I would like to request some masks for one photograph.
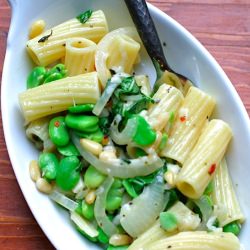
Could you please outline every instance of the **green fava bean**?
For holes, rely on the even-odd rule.
[[[103,231],[99,226],[98,229],[97,229],[99,233],[97,237],[97,238],[99,242],[104,244],[108,244],[109,240],[109,238]]]
[[[52,119],[49,124],[49,134],[50,138],[55,145],[60,147],[61,146],[65,146],[69,143],[70,139],[70,137],[65,123],[65,119],[63,116],[59,116]]]
[[[59,73],[63,76],[61,77],[65,77],[67,75],[67,71],[65,65],[60,63],[60,64],[55,65],[55,66],[48,71],[47,76],[47,77],[52,74],[57,73]]]
[[[94,106],[94,104],[80,104],[82,105],[78,105],[72,106],[68,108],[69,112],[74,113],[78,113],[91,112],[93,110]]]
[[[84,182],[87,187],[91,189],[94,189],[100,186],[105,179],[107,177],[95,169],[92,165],[90,165],[87,170],[84,176]]]
[[[106,203],[106,210],[111,212],[114,211],[120,207],[121,207],[122,202],[123,190],[121,188],[117,188],[115,183],[115,186],[112,185],[112,186],[108,193]]]
[[[59,166],[57,170],[56,181],[57,185],[63,190],[68,191],[72,190],[74,188],[78,182],[80,178],[80,173],[79,171],[80,163],[79,159],[75,156],[70,156],[64,158],[60,161]]]
[[[97,125],[99,120],[98,117],[94,116],[76,115],[72,114],[68,114],[65,119],[66,125],[70,128],[83,132],[90,132],[85,130],[91,129],[91,128],[96,126]]]
[[[36,87],[44,83],[45,78],[46,74],[46,71],[45,67],[35,67],[28,76],[26,86],[27,84],[27,89]]]
[[[57,147],[58,152],[62,155],[67,156],[79,156],[80,154],[76,147],[75,146],[72,142],[70,142],[65,146]]]
[[[44,82],[45,83],[47,83],[62,79],[63,77],[60,73],[54,72],[56,73],[51,74],[47,77],[46,78]]]
[[[87,204],[84,199],[82,202],[82,213],[83,217],[84,217],[88,220],[93,220],[94,218],[94,204]]]
[[[38,164],[42,171],[42,175],[47,179],[50,180],[54,180],[56,177],[57,171],[57,167],[58,169],[59,163],[57,157],[52,153],[41,153],[38,160]]]
[[[238,224],[235,220],[234,222],[232,222],[228,224],[223,227],[223,232],[230,232],[236,235],[237,236],[239,235],[241,228],[239,224],[239,222]]]
[[[127,250],[129,246],[115,246],[109,245],[107,249],[105,250]]]
[[[98,130],[95,132],[91,133],[87,133],[76,131],[75,132],[78,136],[82,138],[86,138],[99,143],[102,142],[103,138],[104,138],[104,134],[103,133],[100,129],[99,127]]]
[[[138,115],[131,118],[137,120],[137,125],[135,134],[133,137],[133,141],[137,143],[138,145],[147,146],[153,143],[156,139],[156,133],[150,126],[146,120],[142,117]]]

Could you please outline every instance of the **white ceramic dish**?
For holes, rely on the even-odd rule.
[[[5,137],[11,161],[18,181],[27,202],[37,221],[47,236],[57,249],[98,249],[98,247],[86,241],[72,226],[67,213],[50,201],[48,197],[38,192],[29,177],[28,168],[29,161],[36,158],[38,153],[26,138],[23,128],[23,120],[19,111],[18,100],[18,93],[22,92],[25,88],[26,77],[32,65],[25,51],[25,44],[27,39],[28,29],[33,20],[40,18],[45,19],[48,27],[52,26],[75,16],[80,12],[86,9],[102,9],[106,14],[111,29],[118,27],[130,25],[131,21],[123,0],[96,0],[92,1],[82,0],[45,0],[41,1],[25,0],[11,0],[12,10],[12,20],[9,34],[2,81],[2,114]],[[234,133],[234,139],[230,146],[227,158],[233,180],[243,211],[248,219],[243,228],[240,238],[246,249],[250,250],[249,242],[250,228],[250,201],[249,196],[250,184],[249,180],[250,174],[248,167],[250,160],[250,155],[247,151],[250,147],[250,125],[247,113],[238,95],[226,75],[217,63],[207,51],[193,36],[174,20],[153,6],[149,5],[150,10],[154,19],[162,41],[167,43],[166,51],[168,60],[174,69],[189,77],[202,89],[216,98],[218,104],[216,112],[216,116],[221,118],[230,124]],[[146,72],[153,81],[154,77],[154,70],[149,59],[144,53],[143,59],[144,63],[139,70]]]

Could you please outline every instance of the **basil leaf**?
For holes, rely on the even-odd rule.
[[[93,12],[92,10],[88,10],[86,11],[83,13],[82,13],[76,17],[79,21],[83,24],[87,22],[91,16]]]

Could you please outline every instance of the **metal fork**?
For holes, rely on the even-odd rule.
[[[169,65],[165,57],[159,37],[145,0],[124,0],[126,4],[140,37],[153,63],[156,70],[157,75],[157,79],[153,89],[155,93],[162,83],[158,81],[162,77],[163,73],[167,71],[172,73],[178,77],[182,85],[188,84],[193,85],[191,81],[185,76],[181,74],[174,71]]]

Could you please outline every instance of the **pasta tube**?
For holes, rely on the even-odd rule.
[[[162,150],[161,155],[162,156],[173,159],[183,164],[189,154],[200,136],[201,132],[206,120],[211,114],[215,106],[215,102],[213,98],[197,88],[191,86],[178,112],[175,116],[175,122],[168,141],[166,147]]]
[[[177,219],[177,225],[178,231],[187,231],[194,230],[199,226],[200,222],[200,220],[199,215],[198,215],[194,213],[186,206],[182,203],[183,202],[177,201],[168,211],[168,212],[173,213]]]
[[[83,38],[73,38],[66,41],[65,66],[68,72],[68,76],[72,76],[93,71],[94,71],[95,67],[95,60],[96,44],[90,40]]]
[[[160,79],[157,80],[156,85],[165,84],[167,84],[175,87],[180,90],[185,97],[189,89],[192,85],[192,83],[188,80],[184,80],[179,77],[175,74],[166,70],[165,70],[160,78]]]
[[[164,239],[167,237],[168,237],[174,233],[169,233],[164,230],[161,228],[159,220],[157,220],[154,225],[147,230],[147,231],[142,234],[129,246],[128,250],[135,250],[144,249],[151,244],[157,241],[158,240]]]
[[[150,96],[152,90],[151,89],[151,88],[148,76],[144,75],[136,75],[135,78],[135,80],[138,86],[141,87],[141,92],[146,95],[149,96]]]
[[[32,39],[27,42],[27,49],[29,54],[35,63],[39,65],[46,66],[52,63],[65,56],[65,48],[66,40],[70,38],[79,37],[83,37],[91,40],[94,42],[98,42],[108,31],[108,27],[105,15],[101,10],[93,12],[91,16],[87,22],[82,24],[76,17],[72,19],[56,26],[51,29],[46,31],[40,35]],[[45,41],[42,39],[46,37]]]
[[[122,69],[122,72],[129,73],[131,73],[133,66],[135,63],[136,59],[137,59],[140,48],[140,44],[130,37],[126,35],[117,35],[113,40],[109,47],[108,48],[108,52],[107,65],[108,69]]]
[[[26,122],[29,122],[45,116],[60,112],[65,110],[69,107],[76,104],[89,103],[95,103],[100,96],[100,91],[98,79],[96,72],[89,73],[65,78],[27,90],[19,95],[19,101],[22,112]]]
[[[169,120],[171,112],[175,113],[178,109],[180,106],[183,100],[183,96],[181,92],[176,88],[166,84],[165,84],[160,86],[160,87],[153,97],[154,100],[156,100],[156,103],[151,105],[148,112],[148,121],[152,127],[156,130],[161,131],[167,124]]]
[[[240,245],[239,241],[237,237],[231,233],[227,233],[211,232],[209,233],[201,231],[195,231],[193,232],[183,232],[178,234],[155,242],[147,247],[144,248],[144,250],[161,250],[165,249],[192,250],[200,250],[204,249],[209,250],[240,250]]]
[[[182,168],[177,178],[176,184],[179,190],[185,195],[190,198],[197,199],[202,195],[204,191],[208,184],[212,179],[216,170],[219,166],[220,162],[225,154],[227,147],[232,136],[232,132],[228,124],[221,120],[217,120],[213,119],[215,120],[210,121],[202,133],[197,143],[189,155],[187,159],[184,163]]]
[[[123,28],[120,28],[113,31],[104,36],[100,42],[98,43],[97,50],[95,58],[96,69],[98,73],[99,80],[104,88],[109,78],[111,78],[110,68],[117,66],[122,66],[123,70],[131,68],[131,63],[137,62],[138,54],[138,50],[140,49],[140,45],[138,46],[140,39],[135,29],[131,27],[127,27]],[[121,67],[118,67],[118,70],[121,70]],[[117,63],[120,59],[120,64]]]
[[[238,221],[241,223],[243,223],[245,219],[238,202],[228,170],[226,161],[227,160],[223,159],[218,170],[215,175],[214,180],[214,187],[212,195],[212,199],[214,203],[214,210],[217,217],[219,221],[221,227],[225,226],[225,225],[234,221]]]

